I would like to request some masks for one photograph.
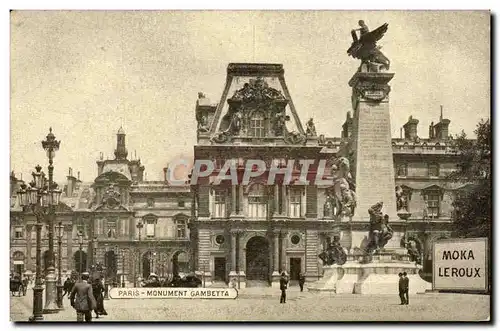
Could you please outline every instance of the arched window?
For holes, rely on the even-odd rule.
[[[265,135],[265,127],[264,123],[265,119],[261,112],[255,112],[250,119],[250,126],[249,135],[255,137],[264,137]]]
[[[266,212],[267,208],[265,196],[265,189],[264,185],[258,184],[254,184],[250,189],[248,196],[248,213],[249,217],[254,218],[266,218]]]

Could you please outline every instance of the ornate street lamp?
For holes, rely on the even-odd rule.
[[[43,222],[47,214],[47,208],[59,204],[61,191],[54,188],[50,191],[47,190],[46,181],[43,171],[41,172],[42,167],[38,165],[33,173],[33,180],[28,188],[25,184],[21,184],[21,189],[17,192],[20,206],[25,210],[30,209],[36,217],[36,270],[33,300],[33,315],[28,319],[31,321],[42,321],[44,312],[43,307],[43,289],[41,275],[41,230],[43,226]]]
[[[49,207],[48,219],[49,231],[49,249],[48,266],[46,272],[45,284],[46,290],[44,313],[54,313],[59,311],[56,302],[56,283],[54,253],[54,233],[55,211],[55,204],[50,204]],[[48,171],[48,177],[49,199],[53,201],[55,194],[59,194],[59,198],[61,194],[52,191],[56,189],[53,186],[53,172],[54,168],[53,163],[53,159],[55,156],[55,152],[59,150],[60,142],[56,140],[51,128],[49,128],[49,133],[44,141],[41,142],[43,148],[46,152],[49,160]]]
[[[121,282],[121,286],[122,288],[125,287],[125,259],[126,249],[122,248],[121,250],[122,260],[122,271]]]
[[[64,226],[63,226],[61,221],[60,220],[58,224],[56,227],[56,231],[58,239],[58,271],[57,294],[57,304],[59,309],[64,309],[63,302],[63,295],[62,272],[62,240],[64,233]]]
[[[83,272],[82,267],[83,263],[82,262],[83,258],[82,254],[83,256],[83,234],[80,230],[77,235],[78,236],[79,250],[79,269],[80,279],[81,277]]]

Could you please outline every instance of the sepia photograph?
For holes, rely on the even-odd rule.
[[[9,266],[10,275],[9,316],[12,323],[78,322],[83,323],[132,322],[492,322],[492,231],[491,32],[492,13],[487,10],[74,10],[11,10],[9,16],[10,179]]]

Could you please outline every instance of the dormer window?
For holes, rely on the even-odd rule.
[[[265,127],[264,123],[265,119],[263,115],[259,112],[255,112],[252,116],[250,120],[250,125],[249,132],[250,136],[258,138],[261,138],[265,136]]]
[[[407,164],[405,163],[401,164],[399,164],[397,168],[397,176],[400,177],[406,177],[407,175]]]

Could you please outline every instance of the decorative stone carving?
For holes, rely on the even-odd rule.
[[[243,87],[235,92],[230,100],[234,101],[238,101],[247,103],[252,102],[266,102],[276,100],[286,100],[281,92],[273,88],[269,87],[266,81],[263,78],[259,77],[258,78],[249,80],[249,83],[245,83]]]
[[[287,144],[297,145],[302,144],[304,144],[306,141],[306,137],[302,134],[299,133],[295,131],[289,132],[286,129],[284,139]]]
[[[422,263],[422,248],[420,242],[416,239],[412,237],[409,237],[407,241],[406,238],[407,237],[403,237],[401,241],[401,247],[403,247],[407,249],[410,260],[416,262],[416,263],[421,265]]]
[[[286,129],[285,126],[286,121],[290,121],[290,117],[284,114],[286,113],[282,112],[277,112],[272,119],[273,124],[272,125],[274,133],[277,136],[283,136]]]
[[[109,185],[106,189],[103,195],[102,202],[102,204],[106,206],[109,209],[114,209],[120,206],[121,202],[120,203],[120,198],[121,194],[119,193],[118,189],[115,188],[114,184],[109,184]]]
[[[335,199],[334,199],[330,190],[326,190],[326,197],[323,209],[324,209],[324,218],[329,219],[333,219],[336,215],[335,211],[336,203]]]
[[[396,186],[396,195],[397,211],[400,212],[408,212],[408,203],[407,198],[404,193],[404,191],[401,186]]]
[[[356,198],[354,190],[351,189],[351,184],[353,181],[350,171],[350,161],[345,157],[341,157],[333,161],[332,170],[332,174],[334,178],[333,193],[337,216],[339,215],[348,217],[353,216],[356,206]]]
[[[313,118],[310,118],[308,122],[307,123],[306,132],[306,136],[317,136],[317,135],[314,122],[313,123]]]
[[[378,251],[383,248],[392,237],[394,232],[389,223],[389,215],[383,215],[382,212],[383,202],[379,202],[374,205],[368,210],[370,217],[370,225],[369,232],[368,243],[365,249],[366,253],[371,254]]]
[[[341,247],[340,242],[340,237],[335,235],[332,243],[329,238],[328,241],[327,248],[321,253],[317,256],[323,261],[323,264],[329,266],[334,264],[341,265],[345,264],[347,257],[345,250]]]
[[[357,85],[353,87],[353,95],[356,95],[359,102],[359,98],[363,98],[372,101],[380,101],[386,98],[390,92],[391,89],[389,85],[381,83],[376,82],[364,81],[360,81]]]

